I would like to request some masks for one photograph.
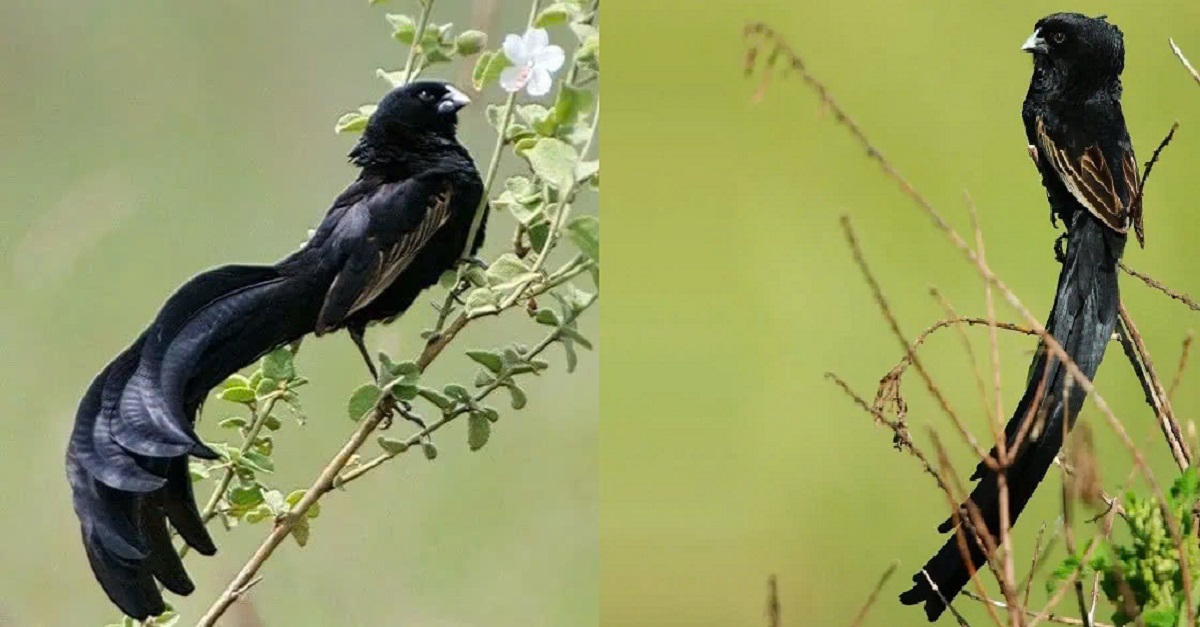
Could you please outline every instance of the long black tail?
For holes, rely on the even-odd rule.
[[[1055,301],[1046,328],[1089,379],[1095,376],[1116,323],[1119,299],[1116,264],[1122,254],[1126,237],[1108,229],[1084,210],[1079,210],[1069,226],[1067,254],[1059,278]],[[1080,386],[1072,385],[1065,405],[1062,398],[1067,375],[1064,365],[1041,345],[1030,367],[1026,390],[1006,428],[1007,441],[1011,444],[1031,410],[1034,416],[1017,457],[1007,471],[1010,522],[1014,523],[1043,479],[1063,443],[1063,420],[1070,429],[1087,396]],[[899,597],[902,603],[909,605],[924,603],[928,620],[935,621],[971,577],[955,533],[913,578],[914,586]],[[981,462],[970,479],[980,481],[970,495],[993,539],[999,539],[1000,509],[997,476]],[[964,526],[973,571],[986,563],[986,557],[968,526]],[[954,530],[953,517],[938,526],[941,534]]]
[[[188,595],[194,587],[172,545],[167,521],[194,550],[209,556],[217,551],[196,506],[188,470],[188,455],[211,459],[217,456],[200,441],[193,429],[196,412],[210,388],[267,352],[313,331],[321,300],[303,277],[285,276],[272,267],[226,266],[202,273],[184,285],[165,303],[151,326],[96,377],[81,402],[67,452],[67,472],[88,558],[96,577],[112,601],[129,616],[140,620],[166,611],[155,580],[174,593]],[[287,309],[268,305],[286,301]]]

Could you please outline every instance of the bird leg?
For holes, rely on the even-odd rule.
[[[407,420],[418,425],[423,429],[427,428],[424,422],[414,411],[411,404],[407,401],[390,396],[391,400],[385,407],[385,412],[380,424],[380,429],[385,430],[391,427],[395,410],[399,408],[401,416]],[[374,381],[379,382],[378,370],[369,354],[364,342],[365,329],[357,327],[348,327],[347,330],[352,340],[358,349],[371,374]]]
[[[379,378],[378,371],[365,345],[364,339],[365,327],[347,327],[348,333],[358,349],[371,374],[373,381],[378,382]]]

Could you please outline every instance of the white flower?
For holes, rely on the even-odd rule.
[[[500,75],[499,82],[502,88],[509,92],[516,92],[524,88],[532,96],[541,96],[549,93],[552,83],[551,74],[560,69],[564,63],[565,57],[563,49],[556,45],[550,45],[547,32],[543,29],[529,29],[521,36],[510,34],[506,36],[502,48],[507,58],[512,62],[512,66],[505,68]]]

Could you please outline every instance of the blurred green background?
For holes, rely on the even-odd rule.
[[[118,617],[88,571],[63,474],[62,456],[78,399],[93,375],[146,325],[167,295],[193,273],[224,262],[272,262],[297,247],[354,174],[344,159],[354,139],[331,131],[339,115],[386,93],[374,69],[402,67],[407,49],[391,39],[385,11],[416,13],[417,2],[396,0],[381,8],[359,2],[43,2],[15,0],[0,7],[0,304],[2,363],[0,486],[0,625],[102,625]],[[529,408],[505,413],[486,449],[468,453],[465,426],[453,425],[437,435],[442,453],[434,464],[410,455],[326,500],[307,549],[287,542],[266,567],[264,581],[230,614],[229,625],[587,625],[597,616],[597,519],[598,357],[585,352],[575,375],[565,375],[560,351],[552,352],[552,372],[531,384]],[[286,425],[277,438],[277,482],[285,488],[307,486],[352,430],[344,400],[367,375],[345,334],[306,342],[297,366],[315,382],[304,390],[308,426]],[[261,525],[217,533],[218,557],[187,560],[199,592],[177,604],[189,625],[221,590],[269,529]],[[462,350],[541,337],[531,322],[518,315],[479,323],[426,376],[436,383],[472,378],[475,369]],[[433,20],[487,30],[496,46],[505,33],[524,30],[526,3],[441,0]],[[428,296],[400,323],[368,332],[368,345],[411,359],[433,317]],[[495,137],[483,118],[484,103],[502,100],[503,93],[489,90],[462,114],[461,136],[478,160],[486,162]],[[509,240],[512,218],[498,214],[485,256],[497,253]],[[431,74],[469,84],[471,61],[434,68]],[[208,414],[220,418],[233,407],[214,400]],[[580,321],[586,334],[597,333],[597,314]],[[509,158],[504,171],[525,167]],[[593,194],[581,211],[596,209]]]
[[[891,432],[876,426],[822,375],[834,370],[870,400],[880,379],[902,356],[850,257],[837,218],[847,212],[909,338],[943,315],[927,288],[936,284],[963,315],[984,315],[982,287],[976,272],[832,119],[798,80],[777,77],[761,105],[750,101],[758,81],[742,77],[744,23],[762,19],[782,33],[888,157],[962,232],[970,229],[962,193],[968,189],[980,209],[992,267],[1040,318],[1050,307],[1058,270],[1044,193],[1028,157],[1019,113],[1032,63],[1018,48],[1041,16],[1060,9],[1105,14],[1126,33],[1125,111],[1138,153],[1144,161],[1176,118],[1183,126],[1155,172],[1146,197],[1147,249],[1128,248],[1127,262],[1182,290],[1200,294],[1195,242],[1200,234],[1200,91],[1168,50],[1169,35],[1200,61],[1200,4],[1187,0],[1140,2],[803,2],[661,0],[609,3],[605,218],[608,247],[602,409],[601,604],[605,624],[633,627],[763,626],[767,576],[778,573],[784,626],[848,624],[889,562],[901,560],[866,625],[924,625],[920,609],[901,607],[895,597],[944,539],[934,528],[948,514],[944,499],[913,458],[891,449]],[[1200,321],[1197,314],[1124,276],[1122,292],[1161,370],[1173,374],[1185,332]],[[1174,468],[1119,345],[1111,346],[1097,386],[1165,478]],[[954,404],[982,438],[986,422],[959,338],[953,330],[933,337],[922,355]],[[944,434],[960,474],[973,468],[972,456],[914,378],[906,386],[913,432],[928,449],[927,425]],[[1011,411],[1024,380],[1033,340],[1005,335],[1002,353],[1005,409]],[[1131,464],[1090,404],[1081,420],[1094,424],[1106,483],[1115,490]],[[1039,522],[1056,516],[1059,479],[1049,479],[1020,523],[1016,540],[1028,557]],[[1174,405],[1183,419],[1200,410],[1200,369],[1188,371]],[[959,602],[968,618],[987,625],[976,603]],[[978,354],[986,355],[986,329],[970,331]],[[1031,599],[1045,602],[1041,577]],[[1016,313],[1002,306],[1002,319],[1017,320]]]

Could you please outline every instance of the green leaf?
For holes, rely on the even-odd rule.
[[[380,436],[377,441],[379,445],[384,451],[390,455],[398,455],[405,452],[408,448],[408,445],[404,442],[400,440],[384,436]]]
[[[361,133],[365,128],[370,117],[376,109],[376,105],[361,105],[357,111],[344,114],[339,118],[335,124],[335,133]]]
[[[524,391],[515,383],[510,383],[507,387],[511,397],[511,405],[514,410],[519,410],[524,408],[527,403],[527,397]]]
[[[578,360],[577,354],[574,347],[574,342],[567,338],[562,338],[561,342],[564,348],[568,373],[573,373],[576,368]]]
[[[357,422],[368,412],[373,408],[379,399],[382,393],[381,389],[375,384],[368,383],[361,386],[354,390],[348,402],[348,414],[351,420]]]
[[[418,388],[418,394],[436,406],[440,409],[445,410],[455,405],[451,399],[432,388],[422,386]]]
[[[521,157],[525,157],[526,152],[536,146],[539,141],[539,138],[532,136],[524,137],[515,141],[513,149],[515,154]]]
[[[445,386],[443,391],[445,395],[461,403],[468,404],[473,400],[469,391],[460,385],[454,384],[450,384]]]
[[[498,310],[499,302],[499,294],[488,288],[482,288],[473,290],[469,293],[465,301],[465,308],[468,315],[473,316]]]
[[[564,2],[557,2],[541,10],[534,21],[534,26],[538,28],[544,28],[560,24],[566,23],[568,19],[577,12],[577,6]]]
[[[268,415],[264,420],[264,425],[268,430],[275,431],[281,428],[281,423],[280,419],[273,415]]]
[[[243,509],[255,506],[263,502],[264,498],[261,485],[256,485],[246,486],[238,485],[230,489],[228,493],[228,499],[231,504]]]
[[[253,524],[274,517],[274,516],[270,509],[264,505],[259,505],[259,506],[247,512],[242,518],[247,522]]]
[[[260,452],[252,449],[247,451],[241,456],[240,464],[248,465],[255,470],[269,473],[274,471],[274,467],[273,460]]]
[[[587,112],[591,108],[595,98],[593,93],[584,89],[577,88],[564,84],[560,89],[554,105],[554,117],[559,124],[568,124],[576,122],[582,114]]]
[[[556,312],[551,309],[543,308],[538,310],[535,316],[536,322],[546,325],[556,327],[560,325],[560,321]]]
[[[467,356],[492,372],[499,374],[503,369],[503,363],[500,355],[496,352],[483,350],[472,350],[466,352]]]
[[[488,39],[486,34],[477,30],[468,30],[461,33],[455,40],[454,44],[455,50],[459,55],[466,56],[470,56],[479,52],[486,47]]]
[[[1046,588],[1048,594],[1051,594],[1074,574],[1080,568],[1081,562],[1078,556],[1070,555],[1064,559],[1062,563],[1052,571],[1048,577]]]
[[[1176,627],[1179,623],[1180,616],[1178,611],[1174,609],[1160,608],[1148,610],[1142,613],[1141,617],[1146,627]]]
[[[290,534],[298,545],[302,547],[307,545],[310,535],[310,527],[307,519],[302,519],[297,521],[291,530]]]
[[[1190,467],[1175,481],[1171,489],[1171,494],[1176,503],[1186,503],[1190,505],[1195,500],[1200,492],[1200,474],[1195,467]]]
[[[255,390],[256,397],[264,397],[277,390],[279,386],[279,382],[273,378],[263,377],[259,382]]]
[[[580,43],[587,41],[590,37],[598,37],[599,30],[593,25],[580,22],[574,22],[569,25],[569,27],[576,35]]]
[[[222,384],[222,389],[241,387],[251,388],[250,379],[240,374],[232,374]]]
[[[502,71],[511,65],[511,61],[499,50],[494,51],[486,51],[480,54],[473,72],[472,80],[475,91],[481,91],[498,80]]]
[[[468,417],[468,444],[471,451],[476,451],[483,447],[487,442],[490,436],[491,428],[491,422],[484,416],[476,412],[472,412]]]
[[[543,220],[543,222],[533,225],[528,228],[529,241],[531,246],[536,250],[540,250],[544,248],[549,232],[549,224]]]
[[[559,190],[564,190],[575,181],[574,170],[578,159],[578,155],[573,147],[555,138],[543,138],[530,148],[524,152],[524,156],[529,162],[535,173],[549,184]]]
[[[207,465],[199,462],[189,462],[189,474],[192,481],[194,482],[210,478],[210,473]]]
[[[397,14],[387,14],[385,17],[391,25],[393,29],[392,36],[403,44],[410,45],[414,42],[416,27],[414,19],[407,15]]]
[[[440,287],[448,290],[453,288],[457,285],[458,279],[457,271],[449,270],[442,273],[439,277],[438,283]]]
[[[422,449],[425,456],[427,460],[435,460],[439,452],[433,442],[428,440],[422,443]]]
[[[576,168],[575,175],[577,180],[583,182],[598,181],[600,164],[598,159],[589,161],[581,161]]]
[[[497,379],[485,371],[479,371],[476,375],[474,382],[475,387],[483,387],[489,385]]]
[[[293,378],[295,375],[293,356],[290,350],[286,348],[277,348],[268,354],[263,360],[262,367],[264,379],[274,379],[277,381],[287,381]]]
[[[584,215],[574,217],[567,225],[567,231],[570,238],[582,252],[590,258],[598,262],[600,258],[600,236],[599,217]]]
[[[287,511],[293,511],[297,505],[303,498],[307,491],[303,489],[292,490],[282,501],[287,504]],[[316,502],[311,505],[305,515],[309,519],[318,517],[320,513],[320,503]]]
[[[243,404],[248,404],[254,402],[256,398],[255,392],[249,388],[243,387],[232,387],[224,389],[219,395],[219,398],[231,402]]]
[[[527,263],[511,253],[505,253],[493,261],[486,272],[489,285],[494,286],[501,285],[518,277],[528,274],[530,269]]]
[[[244,417],[238,416],[231,416],[222,420],[217,424],[221,428],[240,428],[247,427],[249,423]]]
[[[401,70],[389,72],[381,68],[376,68],[376,76],[384,80],[393,88],[395,88],[405,84],[405,79],[404,72]]]

